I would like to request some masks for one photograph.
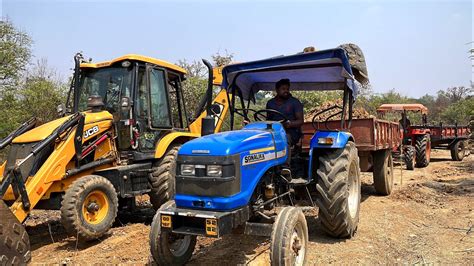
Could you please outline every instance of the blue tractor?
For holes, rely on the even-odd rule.
[[[306,257],[308,230],[304,210],[318,207],[322,228],[333,237],[348,238],[353,236],[358,227],[361,192],[359,160],[354,140],[350,132],[329,130],[316,132],[312,138],[309,153],[303,155],[289,146],[286,132],[281,123],[288,119],[276,110],[251,110],[249,104],[259,90],[273,90],[275,82],[283,78],[291,79],[293,90],[341,90],[343,97],[342,116],[341,123],[350,124],[353,104],[358,88],[356,81],[367,82],[365,63],[360,68],[363,56],[359,48],[353,45],[328,50],[285,56],[250,62],[229,65],[222,69],[223,86],[228,92],[231,111],[230,124],[234,126],[236,115],[243,116],[246,120],[252,112],[255,121],[240,129],[209,135],[187,142],[180,148],[177,159],[176,192],[174,200],[166,202],[157,212],[152,223],[150,237],[151,254],[154,261],[161,265],[184,264],[191,258],[198,236],[218,238],[229,233],[239,231],[244,233],[271,237],[271,265],[303,265]],[[281,116],[281,121],[265,121],[270,112]]]

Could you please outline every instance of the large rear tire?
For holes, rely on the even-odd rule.
[[[415,166],[415,153],[416,155],[415,147],[411,146],[405,146],[404,149],[403,153],[404,155],[404,161],[406,165],[406,169],[409,170],[414,170]]]
[[[430,159],[431,146],[430,137],[428,134],[424,134],[426,135],[416,137],[415,145],[416,155],[416,167],[421,168],[426,167],[429,165]]]
[[[117,215],[118,209],[118,200],[117,193],[111,182],[102,176],[94,175],[88,175],[80,178],[73,182],[66,192],[61,205],[61,221],[69,235],[77,237],[81,241],[90,241],[102,237],[111,227]]]
[[[374,162],[373,179],[374,177],[374,186],[377,193],[384,196],[390,195],[393,188],[393,184],[394,180],[393,175],[393,164],[392,155],[390,150],[379,150],[381,151],[376,151],[373,158]]]
[[[151,187],[151,192],[149,192],[150,200],[155,210],[158,210],[162,204],[172,199],[175,193],[176,160],[179,149],[182,145],[177,144],[170,146],[167,152],[160,161],[156,163],[153,167],[153,172],[149,176]]]
[[[285,207],[279,213],[273,225],[271,240],[270,255],[271,265],[305,265],[308,237],[308,229],[306,219],[302,211],[295,207]]]
[[[181,235],[161,230],[161,216],[158,210],[153,219],[151,226],[149,241],[150,241],[150,251],[153,257],[149,259],[154,261],[152,264],[156,263],[159,265],[184,265],[191,257],[196,244],[196,236],[188,235]],[[167,201],[161,208],[166,208],[175,205],[175,201]]]
[[[0,265],[25,265],[30,261],[31,257],[29,237],[23,225],[17,219],[3,200],[0,200]]]
[[[316,203],[319,208],[319,216],[323,230],[333,237],[344,238],[351,238],[357,230],[359,220],[359,216],[361,193],[361,187],[359,161],[356,145],[350,140],[343,149],[329,149],[319,157],[319,167],[317,170],[317,179],[316,188],[318,192],[317,195]]]
[[[465,156],[466,152],[466,142],[463,140],[458,140],[451,148],[451,157],[453,161],[462,161]]]

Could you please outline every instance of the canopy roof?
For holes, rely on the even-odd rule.
[[[186,74],[186,70],[178,66],[163,60],[158,59],[150,57],[140,55],[136,54],[128,54],[108,61],[96,63],[81,63],[80,67],[83,68],[99,68],[106,67],[110,66],[115,63],[126,60],[132,60],[139,61],[152,64],[173,70],[182,74]]]
[[[246,100],[253,99],[253,95],[260,90],[270,91],[275,89],[275,83],[281,79],[286,78],[290,79],[291,85],[291,90],[343,90],[346,86],[351,90],[354,97],[356,97],[358,90],[345,50],[339,48],[286,56],[281,56],[262,60],[228,65],[222,69],[223,80],[221,85],[228,90],[231,90],[231,86],[235,78],[235,83],[242,93],[242,97]]]
[[[421,111],[422,114],[427,114],[428,112],[428,108],[421,104],[382,104],[378,109],[377,107],[377,112],[399,111]]]

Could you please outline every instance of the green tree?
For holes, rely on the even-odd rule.
[[[0,24],[0,89],[2,92],[8,88],[10,88],[18,83],[22,73],[25,69],[31,57],[31,48],[32,40],[26,33],[14,27],[14,26],[10,21],[1,19]]]

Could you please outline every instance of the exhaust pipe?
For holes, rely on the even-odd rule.
[[[202,60],[204,64],[208,69],[208,85],[206,93],[206,117],[202,118],[201,129],[201,135],[203,136],[207,135],[212,134],[215,132],[215,120],[211,115],[212,94],[213,84],[213,71],[212,66],[208,60],[202,59]]]

